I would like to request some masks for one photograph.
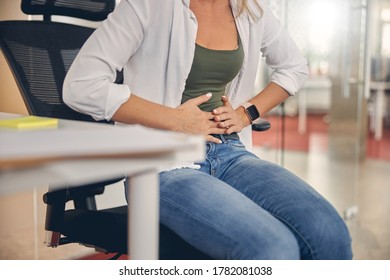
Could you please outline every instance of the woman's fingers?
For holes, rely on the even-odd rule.
[[[217,144],[221,144],[222,142],[221,140],[217,138],[210,135],[207,135],[206,137],[206,141],[207,141]]]
[[[193,98],[187,101],[188,102],[192,103],[197,106],[198,106],[206,102],[211,98],[212,94],[213,93],[207,93],[205,94],[204,94],[200,96]]]

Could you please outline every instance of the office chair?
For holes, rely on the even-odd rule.
[[[21,8],[24,13],[30,15],[42,15],[44,20],[36,21],[0,21],[0,46],[14,76],[29,114],[38,116],[95,122],[90,116],[79,113],[71,109],[62,100],[62,85],[66,74],[79,50],[95,29],[91,28],[50,21],[52,15],[62,15],[94,21],[104,20],[115,7],[115,0],[21,0]],[[48,246],[54,247],[71,243],[78,243],[94,248],[98,251],[108,253],[117,253],[116,257],[127,253],[127,205],[108,209],[98,210],[94,196],[103,194],[106,186],[124,179],[118,178],[109,181],[69,188],[65,186],[60,190],[49,190],[43,197],[46,208],[45,228],[47,232],[46,242]],[[210,259],[210,257],[198,251],[165,226],[160,225],[160,259]],[[267,121],[253,126],[254,130],[266,130],[270,126]],[[75,209],[65,210],[65,205],[72,200]],[[117,84],[122,81],[122,73],[118,72]]]

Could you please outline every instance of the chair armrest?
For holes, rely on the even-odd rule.
[[[260,118],[253,123],[252,124],[252,130],[255,131],[264,131],[268,130],[271,126],[270,122],[264,119]]]

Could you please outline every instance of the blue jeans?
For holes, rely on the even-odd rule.
[[[255,260],[264,259],[352,259],[350,235],[344,223],[334,208],[315,190],[295,175],[278,165],[260,159],[246,150],[241,141],[222,139],[222,144],[207,143],[206,161],[200,163],[200,170],[185,168],[160,173],[160,222],[175,232],[195,248],[215,259]]]

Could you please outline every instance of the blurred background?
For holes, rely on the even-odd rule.
[[[304,87],[292,97],[265,117],[272,122],[272,129],[264,133],[254,133],[255,151],[261,156],[285,166],[306,180],[332,202],[347,223],[352,235],[355,259],[390,259],[390,182],[390,0],[268,0],[269,4],[308,60],[310,71],[310,76]],[[262,88],[268,79],[270,73],[263,62],[259,66],[258,88]]]
[[[306,180],[333,204],[347,223],[353,239],[354,259],[390,260],[390,155],[390,0],[264,0],[268,3],[295,41],[309,63],[310,76],[304,87],[295,95],[265,116],[271,123],[271,129],[266,132],[254,132],[254,152],[263,158],[284,166]],[[75,259],[88,257],[94,251],[74,244],[55,249],[47,248],[43,245],[44,235],[44,205],[41,198],[46,186],[37,186],[34,191],[0,198],[0,242],[1,246],[0,259]],[[0,55],[0,112],[28,114],[4,58]],[[27,19],[20,9],[18,0],[0,0],[0,20]],[[123,187],[111,188],[110,199],[98,201],[101,208],[108,207],[114,203],[124,203]],[[261,60],[255,89],[259,91],[267,82],[271,72]],[[80,22],[73,23],[91,26],[89,22]],[[57,21],[68,21],[59,16]]]

